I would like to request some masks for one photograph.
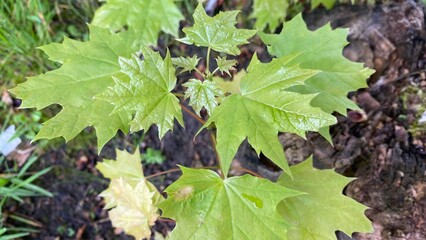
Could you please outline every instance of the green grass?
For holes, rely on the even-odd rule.
[[[55,13],[51,8],[49,1],[45,0],[27,1],[4,0],[0,6],[0,55],[0,81],[5,81],[0,83],[3,89],[12,86],[23,81],[26,76],[40,73],[46,70],[45,58],[40,51],[35,50],[36,47],[46,44],[52,41],[50,30],[50,24]]]
[[[51,168],[46,168],[33,173],[28,172],[29,168],[39,159],[33,155],[26,162],[22,167],[18,167],[16,163],[11,167],[6,163],[4,157],[0,155],[0,164],[4,170],[0,175],[0,239],[13,239],[27,235],[31,232],[37,231],[37,229],[20,227],[16,228],[10,226],[6,227],[4,225],[5,217],[3,214],[3,210],[10,198],[23,204],[23,200],[26,197],[43,196],[48,197],[52,197],[52,194],[44,189],[34,184],[34,181],[51,170]],[[7,217],[19,222],[31,226],[31,221],[22,217],[11,214]]]
[[[61,0],[57,1],[49,0],[2,0],[0,3],[0,84],[3,90],[14,86],[19,83],[23,82],[26,77],[40,74],[50,69],[58,67],[47,60],[45,55],[41,51],[36,49],[37,47],[48,44],[52,42],[61,42],[64,36],[68,36],[75,39],[83,39],[87,38],[87,29],[85,23],[90,21],[94,11],[98,7],[96,0]]]
[[[0,0],[0,96],[5,91],[25,81],[26,77],[38,75],[58,67],[57,65],[47,59],[47,57],[38,47],[54,42],[61,42],[65,36],[75,39],[86,40],[88,36],[86,23],[90,21],[98,4],[98,0]],[[7,161],[0,154],[0,240],[17,239],[39,230],[32,228],[31,220],[9,213],[3,216],[3,211],[10,201],[24,202],[24,198],[38,196],[53,196],[49,192],[38,186],[34,182],[48,172],[50,168],[29,172],[30,167],[38,161],[37,152],[33,154],[22,167],[17,166],[17,162]],[[46,119],[41,113],[33,110],[18,110],[13,105],[0,100],[0,132],[10,125],[15,125],[17,129],[16,136],[21,137],[26,142],[33,140],[35,135],[41,129],[41,122]],[[39,141],[36,146],[41,149],[46,145],[47,141]],[[19,226],[14,226],[8,223],[9,218]],[[51,115],[54,113],[45,111],[46,115]]]

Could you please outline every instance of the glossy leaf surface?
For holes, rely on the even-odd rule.
[[[248,43],[247,39],[251,38],[256,32],[256,30],[238,29],[234,26],[237,23],[236,18],[239,12],[240,11],[233,11],[221,12],[213,17],[207,15],[202,5],[200,3],[193,14],[195,25],[183,29],[187,37],[178,40],[184,43],[189,44],[194,44],[198,46],[208,47],[216,51],[233,55],[238,55],[240,51],[237,46]]]
[[[183,69],[179,72],[182,73],[187,71],[190,72],[196,69],[197,64],[198,65],[200,58],[199,58],[195,55],[192,57],[184,57],[172,58],[172,64],[176,66],[181,68]]]
[[[246,239],[286,239],[285,235],[287,226],[285,221],[281,218],[276,209],[277,203],[283,199],[301,194],[301,193],[281,186],[268,180],[258,178],[248,175],[229,178],[224,180],[220,178],[218,174],[210,170],[198,170],[181,167],[183,175],[165,190],[169,197],[159,205],[163,212],[163,217],[171,218],[176,220],[176,226],[169,239],[209,239],[214,240],[231,239],[235,240]]]
[[[220,97],[223,96],[223,93],[218,86],[217,83],[209,80],[202,81],[195,79],[190,79],[189,81],[182,85],[188,88],[185,92],[185,98],[190,98],[189,105],[193,107],[198,116],[203,107],[207,110],[207,111],[210,116],[214,108],[218,105],[216,97]]]
[[[41,109],[52,104],[60,104],[63,109],[54,117],[47,121],[35,139],[63,137],[68,141],[73,138],[86,127],[94,126],[98,139],[98,151],[110,139],[116,134],[117,130],[128,131],[128,122],[131,114],[123,111],[117,111],[111,114],[114,108],[109,102],[93,98],[114,84],[113,76],[118,77],[122,76],[118,60],[119,56],[130,57],[132,52],[136,51],[133,44],[133,39],[129,32],[114,34],[108,30],[90,25],[90,40],[86,42],[80,42],[66,38],[62,44],[54,43],[40,48],[53,60],[63,64],[60,68],[35,77],[31,77],[24,83],[10,91],[23,100],[21,107]]]
[[[173,130],[174,120],[176,118],[180,124],[183,124],[182,114],[178,99],[171,91],[174,89],[176,82],[175,70],[172,64],[169,52],[163,60],[160,55],[149,48],[143,48],[142,52],[144,60],[135,55],[131,58],[119,58],[121,70],[128,77],[114,78],[115,85],[111,87],[103,94],[97,97],[107,100],[115,106],[114,112],[124,111],[134,115],[133,120],[129,122],[131,131],[148,130],[151,125],[156,124],[158,127],[159,137],[162,138],[168,130]]]
[[[322,127],[334,124],[337,120],[333,116],[311,106],[310,102],[316,95],[303,95],[299,93],[283,91],[285,89],[297,84],[301,84],[306,80],[318,73],[318,71],[301,69],[296,64],[289,64],[296,56],[275,59],[269,63],[260,63],[255,57],[251,62],[247,73],[240,82],[241,95],[232,95],[223,99],[221,105],[216,108],[204,127],[214,123],[217,129],[217,150],[221,159],[222,169],[226,177],[230,164],[245,137],[258,154],[262,153],[289,174],[290,173],[283,149],[277,137],[278,132],[289,132],[298,134],[304,137],[306,131],[317,131]]]

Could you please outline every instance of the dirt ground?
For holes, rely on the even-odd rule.
[[[396,1],[390,4],[362,5],[340,5],[329,11],[321,9],[303,15],[313,30],[331,20],[332,27],[350,27],[349,45],[343,53],[351,60],[364,62],[377,72],[368,80],[369,87],[349,95],[363,110],[349,112],[348,117],[338,116],[339,123],[331,128],[334,148],[317,134],[310,133],[307,141],[290,134],[280,134],[288,159],[294,164],[313,154],[316,167],[322,168],[335,168],[344,175],[358,177],[345,190],[346,194],[371,208],[365,213],[373,222],[375,230],[374,234],[354,234],[353,239],[400,239],[415,240],[426,239],[426,134],[419,130],[412,131],[417,121],[419,104],[425,106],[426,95],[420,95],[419,90],[426,91],[426,50],[425,41],[426,33],[424,9],[421,4],[411,1]],[[120,136],[107,145],[99,158],[96,154],[96,150],[88,148],[72,155],[67,154],[65,145],[53,152],[47,154],[41,167],[54,166],[53,170],[38,183],[54,194],[53,198],[29,198],[24,205],[11,205],[8,210],[30,217],[40,224],[42,231],[27,238],[30,239],[132,239],[113,229],[103,208],[104,202],[97,196],[108,184],[93,167],[103,157],[114,158],[114,147],[129,148],[131,139],[127,136]],[[216,165],[215,155],[208,135],[204,132],[194,139],[194,135],[201,125],[184,112],[185,129],[176,125],[173,134],[167,134],[163,141],[158,141],[156,129],[152,128],[147,134],[142,150],[147,147],[161,149],[167,160],[163,165],[149,165],[145,170],[146,175],[174,168],[178,164],[195,167]],[[244,143],[241,147],[234,164],[244,166],[272,179],[278,176],[278,169],[267,159],[262,156],[258,157],[248,144]],[[172,173],[155,179],[154,183],[161,191],[179,177],[179,173]],[[164,234],[173,227],[173,223],[160,221],[154,229]],[[247,61],[254,49],[243,48],[247,52]],[[337,233],[339,239],[351,239],[343,234]]]

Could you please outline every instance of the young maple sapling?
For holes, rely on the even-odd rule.
[[[279,132],[293,133],[304,137],[307,131],[319,132],[330,141],[329,127],[337,122],[333,112],[346,114],[346,108],[357,109],[357,105],[347,98],[347,93],[366,86],[365,80],[374,72],[359,63],[352,62],[342,56],[343,47],[347,44],[347,29],[332,30],[329,23],[315,31],[309,31],[300,14],[285,24],[281,34],[259,33],[260,39],[268,45],[268,51],[276,57],[264,64],[254,54],[247,69],[235,75],[233,81],[226,82],[214,75],[219,72],[229,74],[237,62],[220,56],[215,59],[217,67],[212,70],[211,55],[212,51],[222,54],[240,55],[239,45],[246,44],[258,31],[235,28],[238,11],[221,12],[213,17],[208,16],[200,3],[194,11],[194,26],[184,28],[185,37],[177,40],[183,43],[207,48],[205,72],[198,70],[199,56],[180,56],[172,59],[169,52],[164,57],[147,46],[157,39],[160,29],[176,36],[181,15],[174,12],[166,22],[156,19],[146,19],[148,28],[143,28],[133,19],[143,13],[132,11],[115,22],[110,20],[123,9],[116,1],[110,0],[98,10],[90,30],[90,40],[84,43],[66,38],[62,44],[52,44],[41,48],[53,60],[63,64],[60,68],[32,78],[11,91],[24,101],[22,107],[43,108],[52,104],[60,104],[64,109],[46,123],[36,138],[48,138],[63,137],[68,140],[74,137],[87,126],[95,126],[99,150],[120,130],[126,133],[147,130],[153,125],[157,126],[160,139],[173,128],[175,120],[183,126],[181,102],[187,99],[197,115],[205,108],[209,117],[199,131],[211,129],[220,170],[219,174],[212,170],[181,167],[183,175],[165,190],[167,194],[166,200],[149,180],[154,176],[144,176],[138,150],[134,155],[117,150],[117,161],[107,160],[97,165],[103,175],[111,179],[110,187],[102,193],[113,225],[121,228],[138,239],[149,238],[152,234],[150,228],[160,216],[158,208],[162,210],[161,217],[176,220],[176,226],[170,235],[170,239],[282,239],[334,239],[336,229],[347,233],[372,231],[371,222],[363,215],[367,207],[341,194],[343,189],[352,179],[340,175],[331,170],[317,170],[312,167],[312,159],[290,168],[278,137]],[[277,182],[247,174],[242,176],[228,176],[230,165],[245,138],[258,154],[262,153],[284,171]],[[187,88],[184,94],[175,91],[177,81],[175,66],[184,71],[196,71],[203,79],[192,78],[182,85]],[[136,0],[133,8],[143,7],[143,11],[155,11],[146,7],[148,0]],[[160,0],[163,5],[175,10],[173,0]],[[114,33],[100,26],[122,31]]]

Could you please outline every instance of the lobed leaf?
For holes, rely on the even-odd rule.
[[[336,239],[335,231],[340,230],[350,235],[354,232],[372,232],[373,228],[371,222],[364,214],[367,207],[350,198],[343,195],[342,192],[347,184],[353,180],[336,173],[334,170],[319,170],[312,167],[312,160],[311,158],[301,163],[291,167],[293,179],[284,174],[280,176],[278,183],[286,187],[308,193],[283,200],[278,206],[278,210],[284,218],[296,225],[288,231],[287,235],[288,239],[325,240]]]
[[[149,48],[142,48],[142,52],[144,60],[135,55],[129,59],[121,57],[119,59],[121,70],[128,77],[114,78],[115,85],[111,87],[102,94],[96,97],[99,99],[103,99],[112,103],[115,107],[114,112],[120,111],[124,111],[134,115],[133,120],[129,122],[131,131],[147,130],[151,125],[156,124],[158,127],[159,137],[162,138],[168,130],[172,130],[176,118],[180,124],[183,125],[182,113],[179,103],[179,99],[170,92],[174,89],[176,82],[175,70],[173,66],[169,52],[163,60],[160,55]]]
[[[150,45],[156,45],[160,30],[177,37],[178,36],[179,22],[184,19],[177,6],[173,2],[173,0],[102,0],[107,2],[96,11],[92,24],[109,29],[112,31],[117,31],[126,26],[134,30],[139,37],[139,41],[143,40],[145,42]]]
[[[169,197],[159,205],[163,212],[163,217],[171,218],[176,220],[176,226],[170,235],[170,239],[224,239],[286,239],[285,235],[288,225],[279,215],[276,209],[277,203],[283,199],[298,195],[302,193],[281,186],[268,180],[255,177],[248,175],[230,178],[223,180],[214,172],[210,170],[198,170],[181,167],[183,175],[165,190]]]
[[[230,77],[231,75],[229,71],[231,70],[235,70],[235,67],[238,63],[238,61],[233,59],[229,60],[226,59],[226,57],[221,58],[223,57],[218,56],[215,60],[216,60],[217,64],[217,66],[219,70],[223,75],[223,72],[227,73]]]
[[[195,79],[191,79],[182,86],[187,87],[187,89],[185,92],[185,98],[190,98],[189,105],[193,107],[198,116],[203,107],[207,110],[208,114],[211,115],[212,111],[218,104],[216,97],[222,97],[223,93],[218,86],[216,82],[208,80],[202,81]]]
[[[197,46],[201,46],[210,48],[216,51],[233,55],[238,55],[240,51],[237,46],[248,43],[247,39],[251,38],[257,31],[253,30],[239,29],[235,28],[236,20],[239,11],[233,11],[221,12],[213,17],[209,17],[200,3],[196,9],[193,16],[194,18],[194,23],[193,27],[187,27],[182,30],[186,35],[186,37],[178,40],[186,44],[194,44]]]
[[[287,14],[287,10],[289,6],[288,0],[254,0],[253,5],[253,11],[249,18],[256,18],[255,27],[260,31],[262,31],[268,27],[270,32],[274,32],[281,22],[282,23],[285,19]]]
[[[23,101],[21,107],[26,108],[34,107],[40,109],[53,104],[60,104],[63,109],[54,117],[47,121],[34,139],[64,137],[67,142],[73,138],[86,127],[94,126],[98,139],[98,150],[100,151],[104,144],[115,135],[118,130],[128,131],[128,122],[131,116],[126,111],[118,111],[111,113],[115,107],[108,102],[100,99],[95,99],[93,97],[114,84],[113,77],[122,77],[118,60],[119,56],[129,57],[137,49],[134,43],[134,36],[132,32],[112,33],[109,30],[90,25],[90,40],[86,42],[80,42],[66,38],[62,44],[54,43],[40,48],[47,54],[51,60],[62,63],[60,68],[35,77],[30,77],[26,82],[19,85],[10,91]]]
[[[196,69],[197,64],[198,66],[199,60],[202,58],[198,58],[197,55],[192,56],[194,57],[184,57],[172,58],[172,64],[178,67],[179,67],[183,69],[179,72],[182,73],[187,71],[190,72]]]
[[[134,154],[123,151],[116,150],[117,160],[106,160],[96,165],[97,169],[107,178],[112,179],[108,188],[100,194],[105,200],[106,204],[105,208],[110,209],[108,213],[113,226],[123,229],[126,233],[133,236],[137,239],[143,239],[151,237],[151,228],[159,217],[157,205],[164,199],[155,186],[146,180],[143,174],[141,160],[139,150],[136,150]]]
[[[291,89],[301,93],[319,93],[310,104],[320,108],[329,113],[336,111],[345,116],[347,108],[352,109],[358,109],[357,105],[347,98],[348,92],[355,91],[360,88],[367,87],[366,80],[374,71],[368,68],[364,68],[362,63],[353,62],[345,58],[342,54],[343,49],[347,44],[347,29],[338,29],[332,30],[331,26],[328,24],[314,31],[309,31],[303,19],[301,13],[285,24],[284,28],[280,34],[260,34],[262,40],[269,45],[268,49],[270,53],[278,57],[301,53],[293,61],[305,69],[314,69],[321,70],[321,72],[313,76],[302,85]]]
[[[221,105],[217,107],[203,128],[215,123],[217,130],[217,143],[216,148],[221,159],[223,173],[226,177],[229,167],[241,143],[246,137],[258,154],[262,153],[289,174],[291,174],[281,145],[277,137],[278,132],[290,132],[298,134],[304,137],[305,131],[317,131],[322,127],[335,124],[336,120],[333,116],[322,111],[318,108],[312,107],[309,103],[316,95],[304,95],[294,92],[282,91],[296,84],[301,84],[319,72],[314,70],[301,69],[295,64],[291,64],[295,56],[277,58],[268,63],[260,63],[255,56],[248,68],[248,73],[242,78],[240,87],[241,93],[232,95],[223,99]]]

